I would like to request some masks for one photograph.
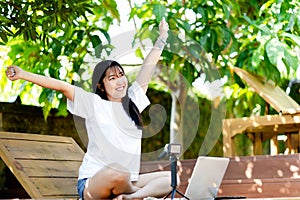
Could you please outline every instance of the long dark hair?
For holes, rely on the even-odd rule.
[[[106,61],[99,62],[96,66],[93,73],[92,81],[93,91],[100,96],[103,100],[108,100],[107,94],[105,90],[103,80],[105,76],[108,69],[112,69],[117,70],[117,68],[121,69],[123,73],[125,73],[123,68],[118,62],[110,60],[104,60]],[[128,90],[125,95],[122,99],[122,104],[124,109],[134,122],[138,129],[142,129],[143,125],[141,115],[137,107],[134,103],[129,97],[128,94]],[[96,84],[100,84],[100,88],[96,86],[98,85]]]

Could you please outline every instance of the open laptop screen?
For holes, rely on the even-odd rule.
[[[197,160],[186,191],[185,196],[192,200],[212,199],[216,198],[220,185],[222,181],[228,165],[230,158],[216,157],[198,156]]]

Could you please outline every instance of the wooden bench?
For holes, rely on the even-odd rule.
[[[0,155],[2,159],[21,184],[31,198],[64,198],[77,199],[78,197],[76,185],[77,185],[78,169],[82,161],[84,153],[82,150],[72,138],[68,137],[33,134],[14,133],[4,132],[0,132]]]
[[[222,182],[217,196],[242,196],[248,198],[281,198],[300,197],[300,154],[289,154],[291,155],[261,156],[256,156],[234,157],[230,158],[230,161]],[[179,166],[178,170],[181,174],[181,184],[178,188],[178,190],[184,193],[186,189],[196,161],[194,158],[190,160],[183,160],[179,161]],[[157,161],[153,162],[142,162],[142,172],[161,170],[169,170],[168,161],[162,161],[160,162]],[[198,187],[201,187],[200,182]]]

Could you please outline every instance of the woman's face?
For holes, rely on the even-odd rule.
[[[105,76],[103,80],[105,91],[107,95],[108,100],[117,102],[121,102],[122,99],[126,94],[128,86],[128,81],[124,73],[120,67],[116,66],[117,67],[112,67],[108,69],[107,70]]]

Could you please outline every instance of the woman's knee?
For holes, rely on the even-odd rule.
[[[123,187],[127,187],[130,183],[130,174],[126,168],[118,164],[113,163],[108,165],[99,171],[92,177],[90,178],[86,188],[85,194],[85,198],[90,196],[94,198],[94,199],[101,198],[107,198],[111,196],[112,195],[112,191],[117,191],[117,192],[113,192],[113,194],[119,194],[118,192],[124,190]]]

